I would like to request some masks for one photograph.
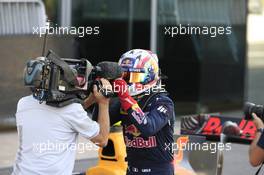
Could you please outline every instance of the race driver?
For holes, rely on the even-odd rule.
[[[126,146],[128,166],[127,175],[174,175],[173,154],[167,145],[172,145],[173,141],[174,123],[174,104],[164,89],[162,89],[161,82],[159,75],[158,57],[150,51],[139,49],[135,49],[127,52],[120,57],[119,64],[123,70],[123,76],[112,83],[114,89],[118,96],[117,101],[112,101],[110,107],[110,119],[112,124],[121,119],[123,129],[123,133]],[[93,113],[96,117],[96,112]]]

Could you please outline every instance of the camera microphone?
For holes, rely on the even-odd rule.
[[[99,63],[94,67],[95,79],[100,78],[104,78],[110,81],[122,77],[122,70],[120,66],[119,66],[117,62],[104,61]],[[116,95],[111,91],[110,93],[109,90],[105,89],[102,88],[102,83],[98,80],[96,80],[92,83],[95,84],[99,88],[101,93],[106,97],[113,97]],[[91,90],[92,86],[91,88],[90,86],[90,92]]]
[[[96,75],[99,77],[104,78],[108,80],[113,80],[121,77],[122,75],[122,70],[120,66],[119,66],[117,62],[104,61],[99,63],[98,63],[96,67],[95,66],[96,71]]]

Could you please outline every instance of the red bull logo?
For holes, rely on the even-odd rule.
[[[157,145],[156,138],[157,137],[153,136],[150,137],[146,140],[140,137],[136,137],[132,139],[129,139],[129,138],[125,136],[125,143],[127,147],[140,148],[149,148],[156,147]]]
[[[134,124],[130,125],[125,127],[125,132],[126,134],[130,134],[137,137],[138,136],[141,134]]]
[[[133,67],[133,63],[131,59],[127,58],[125,59],[121,62],[121,66],[129,67]]]

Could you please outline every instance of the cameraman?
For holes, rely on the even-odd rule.
[[[90,119],[81,104],[75,102],[64,107],[58,108],[47,105],[44,102],[40,104],[32,95],[23,98],[19,100],[17,107],[16,119],[19,138],[19,145],[12,175],[34,175],[38,174],[45,175],[71,175],[73,170],[75,157],[75,150],[77,142],[77,137],[79,134],[100,146],[105,146],[107,143],[109,131],[109,115],[108,113],[109,99],[104,97],[97,88],[97,86],[93,86],[93,92],[85,102],[84,106],[87,107],[95,101],[99,106],[98,121],[96,122]],[[112,88],[109,82],[105,79],[100,79],[102,83],[103,88],[111,89]],[[52,149],[50,146],[52,143]]]
[[[249,159],[252,166],[257,166],[261,165],[264,161],[264,129],[264,125],[261,119],[254,113],[252,113],[253,119],[253,121],[257,129],[255,137],[250,146],[249,153]]]

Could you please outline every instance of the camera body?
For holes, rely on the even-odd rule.
[[[53,51],[49,51],[46,57],[40,57],[36,59],[29,60],[26,67],[24,71],[24,85],[31,88],[34,97],[41,102],[46,101],[46,104],[57,107],[62,107],[75,102],[82,103],[84,99],[88,96],[91,90],[96,78],[97,70],[88,60],[83,59],[79,60],[75,59],[61,58],[57,56]]]
[[[245,118],[246,120],[250,120],[253,119],[252,114],[253,113],[254,113],[264,121],[264,106],[262,105],[257,105],[253,103],[247,102],[245,104],[244,110]]]

